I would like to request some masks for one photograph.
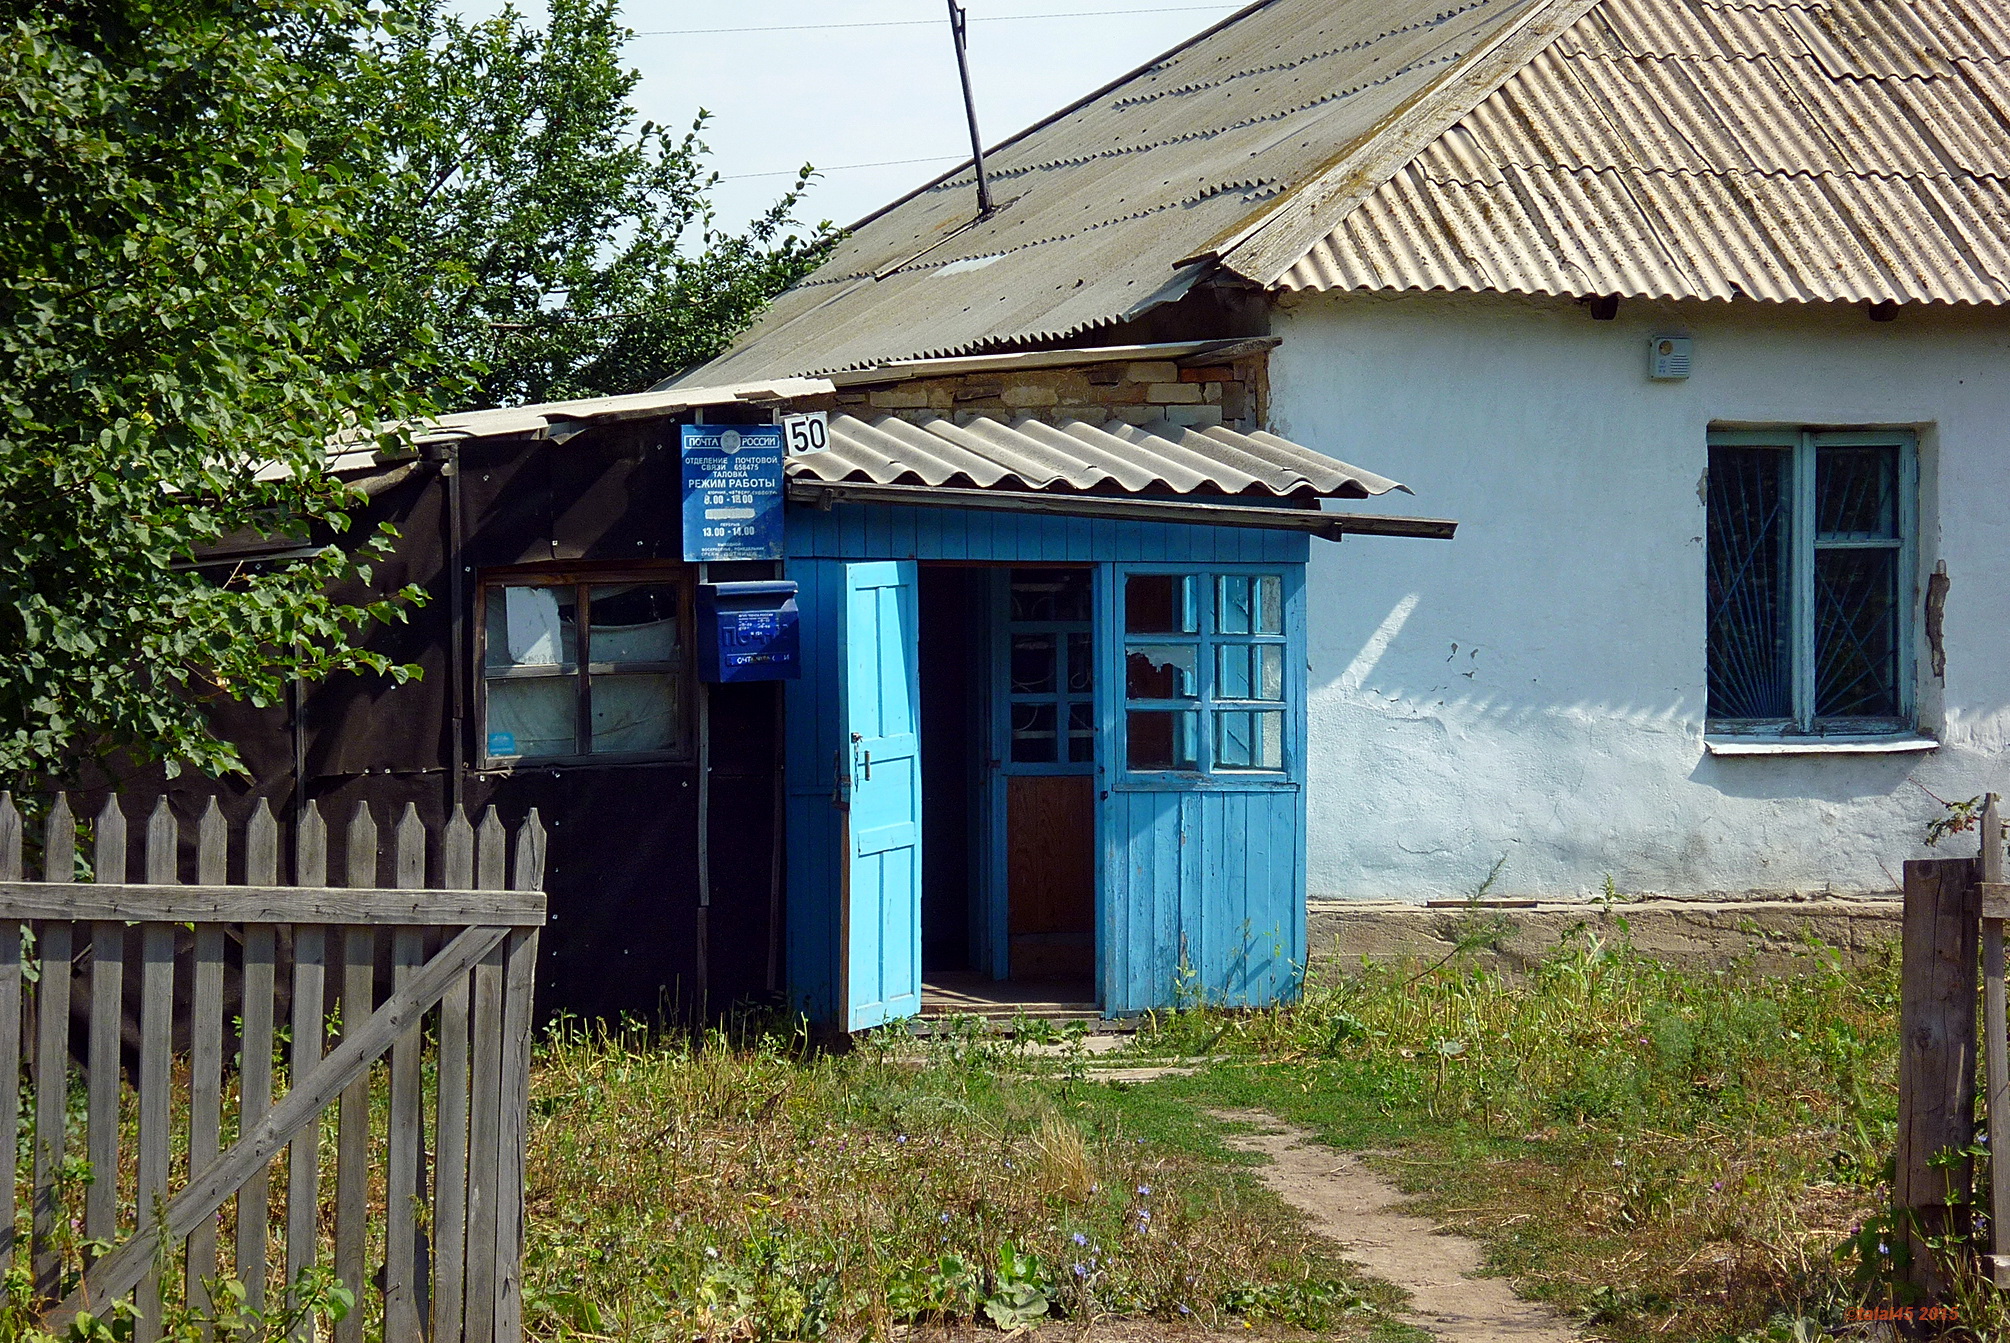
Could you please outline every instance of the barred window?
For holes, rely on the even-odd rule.
[[[1915,444],[1907,432],[1721,431],[1711,435],[1706,496],[1708,591],[1708,718],[1713,729],[1799,733],[1848,733],[1907,730],[1912,706],[1910,665]]]

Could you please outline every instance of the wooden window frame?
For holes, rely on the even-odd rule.
[[[1076,775],[1096,773],[1103,756],[1099,713],[1101,660],[1096,649],[1097,627],[1095,604],[1099,599],[1093,564],[1015,564],[995,569],[992,596],[994,614],[993,675],[997,691],[994,715],[996,730],[993,754],[1006,775]],[[1044,570],[1059,572],[1079,571],[1089,577],[1090,618],[1080,621],[1016,621],[1011,618],[1011,584],[1014,573]],[[1050,634],[1056,639],[1056,687],[1053,692],[1021,694],[1011,688],[1011,647],[1014,634]],[[1056,707],[1056,761],[1016,761],[1012,754],[1012,710],[1022,704],[1050,704]],[[1081,703],[1089,706],[1093,728],[1091,758],[1083,762],[1063,757],[1064,743],[1070,743],[1070,710]],[[1087,635],[1092,687],[1089,692],[1070,691],[1067,682],[1073,659],[1066,647],[1069,637]]]
[[[506,567],[482,571],[477,577],[473,668],[476,681],[477,770],[502,773],[519,768],[570,767],[643,763],[691,763],[695,758],[695,731],[693,721],[693,682],[695,678],[694,617],[695,581],[688,566],[672,562],[659,567],[645,565],[542,567]],[[555,674],[575,678],[575,743],[587,748],[568,755],[494,757],[488,751],[488,686],[491,679],[514,679],[507,675],[492,677],[485,656],[490,599],[510,587],[574,587],[576,609],[586,614],[576,621],[580,655],[576,672]],[[589,588],[623,583],[676,585],[679,660],[671,662],[592,663]],[[680,745],[667,751],[592,753],[591,690],[594,675],[663,672],[675,675]]]
[[[1707,446],[1768,448],[1787,453],[1790,490],[1787,550],[1789,555],[1789,647],[1792,714],[1787,720],[1720,718],[1710,715],[1706,690],[1706,734],[1791,740],[1865,736],[1902,736],[1917,732],[1917,693],[1916,626],[1919,597],[1918,562],[1919,472],[1917,434],[1910,430],[1778,428],[1708,431]],[[1870,546],[1895,551],[1899,591],[1894,602],[1897,714],[1890,717],[1817,717],[1816,555],[1823,550]],[[1896,541],[1823,540],[1817,526],[1817,466],[1821,447],[1890,447],[1898,449]],[[1708,682],[1708,635],[1706,623],[1706,688]]]
[[[1175,565],[1127,563],[1116,568],[1111,621],[1117,679],[1110,691],[1115,721],[1114,747],[1121,759],[1121,777],[1135,785],[1187,780],[1219,786],[1296,787],[1300,747],[1298,723],[1307,689],[1291,654],[1295,639],[1291,566],[1239,563]],[[1193,711],[1197,717],[1196,763],[1194,769],[1142,769],[1131,766],[1127,715],[1134,707],[1143,711]],[[1130,634],[1126,628],[1126,588],[1130,577],[1185,577],[1197,584],[1194,634]],[[1196,649],[1195,696],[1189,700],[1134,699],[1128,694],[1127,658],[1133,642],[1187,645]],[[1282,698],[1274,701],[1224,698],[1218,691],[1218,649],[1224,645],[1274,645],[1282,649]],[[1238,711],[1279,713],[1281,720],[1280,765],[1275,768],[1218,765],[1217,713]],[[1217,629],[1222,578],[1275,578],[1279,583],[1281,630],[1275,634],[1227,634]]]

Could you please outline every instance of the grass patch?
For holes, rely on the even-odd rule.
[[[1139,1316],[1175,1324],[1350,1339],[1406,1337],[1387,1317],[1396,1294],[1355,1278],[1195,1125],[1131,1122],[1152,1103],[1072,1080],[1070,1064],[967,1038],[921,1048],[901,1037],[867,1040],[849,1054],[812,1053],[779,1036],[691,1041],[563,1026],[541,1045],[534,1078],[525,1300],[530,1330],[544,1339],[767,1339],[887,1337],[904,1325],[1016,1327]]]
[[[1615,1340],[1781,1338],[1832,1328],[1874,1286],[1834,1249],[1887,1200],[1886,1165],[1895,1142],[1898,985],[1896,950],[1852,968],[1828,948],[1808,945],[1794,974],[1676,970],[1580,929],[1529,975],[1512,979],[1455,958],[1435,966],[1373,966],[1309,989],[1298,1005],[1267,1012],[1188,1011],[1157,1017],[1137,1047],[1164,1055],[1228,1056],[1197,1075],[1155,1083],[1117,1098],[1134,1127],[1178,1141],[1177,1112],[1202,1104],[1265,1109],[1344,1148],[1381,1154],[1375,1164],[1420,1199],[1420,1210],[1484,1243],[1490,1268]]]

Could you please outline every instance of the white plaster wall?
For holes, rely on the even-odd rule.
[[[1310,893],[1315,897],[1439,898],[1467,894],[1505,857],[1493,895],[1596,893],[1608,877],[1624,893],[1891,890],[1903,859],[1930,854],[1920,838],[1943,798],[2010,789],[2010,316],[1999,313],[1904,313],[1893,323],[1870,323],[1861,308],[1802,310],[1623,302],[1617,320],[1597,322],[1577,303],[1501,296],[1321,296],[1280,304],[1272,369],[1272,424],[1296,440],[1403,481],[1416,491],[1345,508],[1458,518],[1454,542],[1362,538],[1314,543],[1310,576]],[[1952,577],[1945,618],[1946,684],[1934,680],[1919,637],[1921,725],[1944,742],[1932,755],[1722,758],[1704,752],[1705,608],[1702,483],[1709,426],[1725,423],[1917,427],[1922,456],[1919,615],[1925,575],[1943,559]],[[1649,335],[1693,335],[1695,373],[1684,383],[1655,383],[1645,376]]]

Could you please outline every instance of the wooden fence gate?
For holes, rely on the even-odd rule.
[[[115,797],[83,832],[60,795],[39,827],[42,881],[23,880],[23,820],[12,799],[0,793],[0,1268],[13,1267],[22,1244],[18,1182],[25,1177],[28,1266],[51,1328],[124,1299],[136,1307],[135,1343],[159,1338],[165,1310],[211,1311],[210,1284],[234,1277],[253,1306],[281,1312],[305,1274],[333,1272],[357,1303],[332,1329],[335,1342],[515,1343],[520,1338],[523,1189],[532,993],[543,898],[544,833],[534,811],[510,839],[492,807],[477,828],[457,809],[433,839],[435,889],[428,887],[428,831],[409,805],[380,855],[378,826],[365,804],[342,835],[345,887],[329,884],[327,827],[310,802],[293,830],[293,885],[280,885],[280,826],[261,800],[232,855],[228,826],[214,798],[192,830],[193,885],[180,883],[182,829],[163,798],[145,823],[141,882],[127,881],[128,823]],[[32,1132],[30,1169],[17,1169],[22,1114]]]

